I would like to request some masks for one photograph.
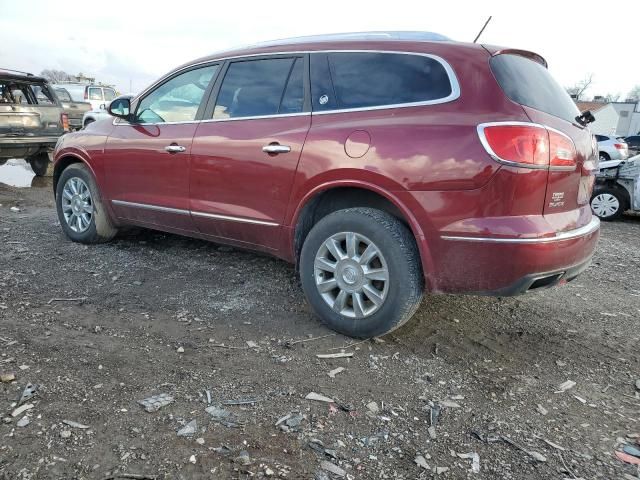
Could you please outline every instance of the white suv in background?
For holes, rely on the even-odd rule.
[[[79,102],[87,102],[91,104],[93,110],[104,109],[116,96],[116,92],[114,88],[106,86],[86,84],[76,83],[65,83],[53,85],[54,88],[63,88],[67,90],[74,101]]]
[[[628,146],[624,139],[614,136],[608,136],[595,134],[598,145],[600,161],[615,160],[624,160],[628,158],[629,154]]]

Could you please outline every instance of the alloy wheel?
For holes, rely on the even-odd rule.
[[[61,201],[62,211],[67,224],[75,233],[83,233],[90,227],[94,212],[93,203],[90,190],[85,181],[77,177],[73,177],[68,179],[63,188]]]
[[[331,236],[320,247],[315,257],[314,274],[316,286],[324,301],[336,312],[346,317],[361,319],[370,316],[379,310],[385,302],[389,288],[389,270],[385,259],[379,248],[368,238],[360,234],[352,232],[342,232]]]

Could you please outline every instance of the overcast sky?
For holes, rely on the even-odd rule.
[[[316,2],[300,0],[242,1],[197,1],[187,0],[160,2],[110,0],[106,2],[30,0],[26,2],[0,0],[0,66],[39,73],[44,69],[61,69],[73,74],[80,72],[107,83],[114,83],[121,92],[138,92],[155,79],[181,63],[220,50],[276,38],[324,33],[381,30],[413,30],[434,31],[460,41],[472,41],[489,14],[494,16],[480,42],[532,50],[546,58],[551,72],[563,86],[571,86],[590,73],[594,73],[594,82],[587,95],[621,94],[623,99],[633,86],[640,83],[640,1],[608,2],[597,7],[588,2],[547,1],[527,2],[476,2],[453,0],[441,2],[395,0],[391,2],[342,0],[323,0]]]

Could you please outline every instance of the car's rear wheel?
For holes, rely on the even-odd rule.
[[[113,225],[103,205],[97,185],[88,167],[80,163],[75,163],[66,168],[62,173],[58,181],[56,191],[56,203],[59,220],[65,234],[73,241],[83,243],[99,243],[111,240],[116,235],[117,230]]]
[[[620,217],[626,209],[626,198],[624,194],[620,189],[611,187],[605,187],[596,190],[593,194],[591,200],[591,206],[592,210],[596,216],[603,220],[614,220]]]
[[[410,319],[419,305],[423,294],[424,286],[419,254],[413,235],[402,222],[388,213],[368,208],[353,208],[334,212],[321,219],[311,230],[305,240],[300,257],[300,270],[302,285],[306,296],[313,309],[323,322],[336,331],[353,337],[366,338],[382,335],[396,329]]]
[[[36,176],[43,177],[41,176],[46,176],[48,169],[50,163],[48,154],[46,152],[42,152],[38,154],[31,157],[27,160],[30,165]]]

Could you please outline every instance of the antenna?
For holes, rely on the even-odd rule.
[[[475,44],[485,29],[492,18],[492,16],[489,16],[482,28],[478,34],[475,38],[473,42]]]

